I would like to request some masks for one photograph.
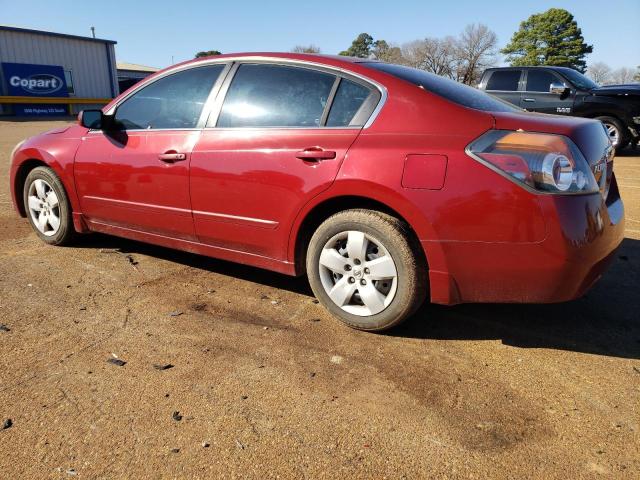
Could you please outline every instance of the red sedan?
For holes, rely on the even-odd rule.
[[[381,330],[397,324],[415,311],[428,295],[432,303],[489,302],[557,302],[578,298],[600,277],[623,237],[624,212],[613,172],[613,149],[599,121],[528,113],[479,91],[420,70],[363,59],[297,54],[253,54],[215,56],[179,64],[148,77],[101,110],[84,110],[78,124],[45,133],[20,143],[12,153],[11,186],[15,207],[47,244],[66,244],[78,233],[101,232],[234,261],[293,275],[307,275],[316,298],[346,325],[365,330]]]

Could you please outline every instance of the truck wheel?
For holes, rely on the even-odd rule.
[[[407,225],[395,217],[376,211],[361,209],[352,209],[335,214],[323,222],[314,233],[308,247],[306,264],[309,281],[315,295],[325,308],[344,323],[353,328],[370,331],[382,331],[400,323],[417,310],[424,300],[427,292],[427,265],[421,248],[413,238]]]
[[[623,149],[629,142],[629,136],[623,124],[616,118],[608,116],[601,116],[596,118],[602,122],[606,129],[613,146],[618,150]]]

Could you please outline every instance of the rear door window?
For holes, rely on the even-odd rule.
[[[364,125],[375,107],[380,96],[370,88],[347,79],[343,78],[340,82],[331,106],[326,125],[334,127],[341,126],[360,126]]]
[[[265,64],[241,64],[232,81],[225,98],[217,123],[217,127],[227,128],[242,127],[320,127],[324,110],[327,104],[336,77],[331,74],[307,68]]]
[[[493,71],[487,83],[486,90],[501,91],[517,91],[521,74],[521,70],[499,70],[497,71]]]
[[[557,77],[550,72],[545,70],[528,70],[527,76],[526,91],[531,92],[542,92],[549,93],[551,83],[559,83],[560,81]]]

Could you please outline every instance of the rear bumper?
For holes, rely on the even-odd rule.
[[[547,235],[543,241],[535,243],[446,242],[440,244],[446,261],[447,271],[430,271],[432,302],[446,304],[470,302],[523,303],[551,303],[567,301],[580,297],[596,282],[607,268],[624,236],[624,208],[614,180],[606,203],[599,194],[584,196],[546,196],[541,201],[547,227]]]

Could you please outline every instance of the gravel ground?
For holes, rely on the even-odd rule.
[[[73,248],[46,247],[13,211],[8,190],[9,152],[20,139],[53,127],[60,122],[0,122],[0,326],[0,390],[0,478],[429,478],[640,478],[640,159],[633,151],[619,156],[615,165],[627,210],[627,236],[610,271],[585,298],[564,305],[466,305],[451,307],[426,306],[406,324],[385,335],[361,333],[338,325],[313,299],[306,281],[203,257],[105,236],[86,236]]]

